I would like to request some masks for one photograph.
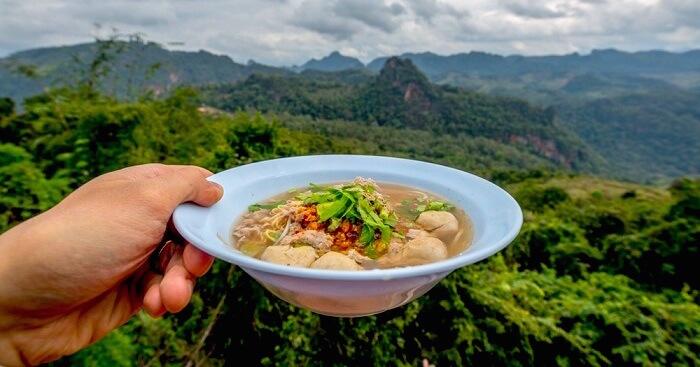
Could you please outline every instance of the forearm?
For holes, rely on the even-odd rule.
[[[17,227],[0,235],[0,342],[0,366],[20,366],[29,364],[22,355],[16,339],[17,331],[16,319],[10,310],[11,305],[8,304],[13,297],[13,292],[11,283],[13,278],[11,266],[13,259],[12,253],[13,247],[18,245],[19,236],[23,229]]]
[[[54,232],[51,225],[51,210],[20,224],[0,235],[0,366],[15,366],[36,364],[42,360],[31,357],[27,353],[30,349],[36,351],[36,348],[27,348],[32,342],[41,344],[46,339],[42,332],[44,321],[51,315],[34,312],[41,309],[47,290],[43,288],[51,273],[47,271],[48,266],[44,263],[45,257],[52,255],[45,250],[54,244],[51,240],[60,234]]]
[[[43,262],[45,257],[50,256],[44,246],[56,245],[50,241],[60,234],[51,231],[50,211],[24,222],[0,235],[0,366],[12,366],[35,365],[44,361],[55,359],[61,355],[45,351],[45,347],[55,335],[48,334],[45,326],[47,322],[56,318],[42,309],[49,292],[43,286],[51,276],[51,272]]]

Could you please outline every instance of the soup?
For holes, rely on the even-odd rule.
[[[460,253],[469,245],[472,235],[471,224],[466,214],[443,199],[426,192],[403,186],[383,183],[379,184],[369,179],[359,177],[351,182],[320,186],[312,184],[308,187],[283,193],[264,202],[252,205],[234,226],[232,234],[235,246],[244,253],[262,260],[284,265],[319,269],[358,270],[416,265],[439,261]]]

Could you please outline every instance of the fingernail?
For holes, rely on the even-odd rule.
[[[224,191],[223,187],[220,184],[213,182],[210,183],[215,187],[216,187],[217,193],[217,200],[221,198],[223,195]]]

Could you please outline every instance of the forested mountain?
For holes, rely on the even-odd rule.
[[[441,56],[430,53],[401,55],[411,60],[436,83],[456,86],[486,94],[520,98],[555,111],[558,120],[576,133],[606,159],[609,175],[619,178],[651,182],[665,181],[669,177],[700,174],[697,157],[700,150],[700,116],[696,113],[700,102],[700,50],[677,53],[654,51],[629,53],[613,50],[597,50],[588,55],[545,56],[541,57],[501,56],[475,52],[448,56]],[[375,71],[384,59],[377,59],[367,66]]]
[[[206,89],[206,100],[216,106],[230,109],[251,107],[327,119],[341,119],[401,128],[408,127],[443,134],[461,134],[489,139],[495,144],[525,147],[528,152],[569,167],[603,172],[617,178],[647,182],[666,181],[674,176],[700,173],[696,164],[697,142],[697,129],[700,119],[694,110],[700,103],[700,50],[677,53],[651,51],[631,53],[613,50],[598,50],[585,55],[542,56],[538,57],[504,56],[475,52],[445,56],[428,53],[406,53],[400,59],[409,59],[434,85],[422,78],[390,80],[389,74],[381,75],[381,68],[388,58],[380,58],[363,67],[360,61],[335,52],[319,60],[311,60],[297,69],[276,68],[252,62],[244,64],[205,51],[193,52],[171,51],[139,39],[128,42],[117,41],[38,49],[20,52],[0,60],[0,96],[12,97],[21,110],[21,100],[50,86],[60,86],[91,78],[86,71],[92,69],[93,77],[104,72],[99,64],[91,65],[98,54],[112,65],[108,74],[100,77],[101,92],[120,97],[134,97],[146,89],[160,96],[178,85],[218,86]],[[525,100],[541,108],[519,102]],[[487,98],[485,94],[506,98]],[[603,164],[596,156],[605,156]]]
[[[364,68],[364,64],[360,61],[358,59],[342,55],[337,51],[335,51],[330,54],[318,60],[312,59],[308,61],[298,68],[299,70],[338,71],[352,69],[360,69]]]
[[[350,84],[337,81],[309,79],[302,76],[280,77],[254,75],[243,82],[204,88],[203,99],[205,103],[224,110],[253,109],[266,112],[284,112],[296,115],[305,115],[315,118],[348,120],[366,124],[423,130],[445,135],[460,136],[466,140],[478,137],[490,139],[501,144],[510,145],[533,153],[564,167],[587,170],[596,170],[600,162],[594,153],[572,134],[555,122],[552,111],[534,107],[522,101],[509,98],[494,97],[463,91],[456,88],[434,85],[408,59],[390,58],[377,76],[369,78],[364,83]]]
[[[700,50],[677,53],[661,51],[650,51],[629,53],[615,50],[595,50],[587,55],[573,54],[558,56],[503,56],[478,52],[473,52],[444,56],[431,53],[406,53],[399,56],[404,59],[409,59],[433,82],[467,87],[489,93],[514,95],[525,93],[521,97],[550,104],[557,91],[577,95],[581,87],[592,93],[590,87],[597,84],[603,89],[645,89],[677,87],[686,89],[700,88]],[[265,66],[254,62],[245,64],[236,63],[227,56],[215,55],[205,51],[191,52],[167,50],[152,42],[145,42],[138,40],[127,42],[117,41],[110,53],[119,55],[116,70],[120,77],[112,79],[122,88],[131,73],[133,86],[149,86],[161,91],[173,86],[184,84],[196,85],[237,81],[254,73],[289,74],[289,69]],[[0,59],[0,95],[14,97],[17,101],[49,84],[72,80],[98,50],[100,42],[68,46],[52,47],[22,51]],[[338,71],[365,68],[361,61],[335,52],[318,60],[312,59],[293,70]],[[364,70],[377,74],[389,57],[380,57],[369,63]],[[31,69],[35,79],[25,78],[17,70],[24,71]],[[608,96],[615,93],[609,91],[598,96]]]
[[[144,89],[148,89],[160,95],[178,85],[192,85],[238,81],[254,73],[277,74],[292,73],[283,69],[266,66],[251,61],[244,65],[235,62],[227,56],[217,55],[201,50],[197,52],[171,51],[151,42],[138,41],[106,41],[68,46],[42,48],[18,52],[0,60],[0,96],[7,96],[19,101],[26,97],[40,92],[48,86],[58,86],[72,83],[83,78],[93,62],[110,62],[110,74],[105,76],[101,86],[104,92],[120,96],[137,95]]]
[[[654,181],[663,180],[664,176],[696,175],[700,174],[700,95],[693,93],[666,92],[653,94],[634,94],[611,98],[601,99],[575,104],[564,105],[559,108],[562,122],[573,130],[606,158],[612,169],[623,177],[642,177]]]

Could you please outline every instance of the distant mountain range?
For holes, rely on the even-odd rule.
[[[130,98],[147,89],[159,96],[180,85],[221,86],[217,91],[246,102],[241,105],[273,109],[287,106],[296,113],[310,115],[325,110],[319,117],[352,120],[376,121],[400,128],[432,125],[464,127],[455,131],[472,134],[483,133],[487,130],[473,131],[474,119],[464,122],[480,105],[469,105],[469,92],[512,98],[493,103],[507,105],[514,97],[549,110],[559,130],[569,142],[580,140],[605,159],[609,172],[616,177],[644,181],[664,181],[669,177],[700,174],[700,58],[700,50],[677,53],[661,51],[626,52],[615,50],[595,50],[586,55],[574,54],[558,56],[502,56],[480,52],[474,52],[443,56],[428,52],[402,54],[396,60],[408,60],[424,75],[425,83],[447,86],[404,90],[402,95],[393,92],[376,79],[389,58],[378,58],[365,65],[360,60],[334,52],[320,59],[312,59],[298,67],[271,67],[251,61],[245,64],[206,51],[190,52],[167,50],[154,43],[134,42],[117,42],[115,50],[109,50],[112,68],[102,79],[100,86],[107,93]],[[94,43],[44,48],[18,52],[0,60],[0,97],[8,96],[19,102],[24,98],[41,92],[47,87],[73,83],[86,77],[85,73],[100,47]],[[365,94],[370,88],[384,98],[400,98],[391,103]],[[558,158],[575,165],[576,158],[567,152]],[[348,93],[362,93],[365,99],[349,98]],[[533,108],[525,104],[516,104],[503,108]],[[409,93],[411,104],[397,103]],[[515,125],[501,121],[504,131]],[[566,152],[560,140],[556,152]],[[584,148],[573,143],[576,151],[586,152]],[[488,111],[498,110],[492,104]],[[355,103],[349,111],[347,103]]]
[[[327,72],[331,72],[354,69],[361,69],[366,66],[358,59],[342,55],[337,51],[335,51],[319,60],[313,58],[302,65],[302,66],[297,69],[301,71],[306,70],[314,70]]]
[[[264,65],[251,61],[246,64],[237,63],[227,56],[214,54],[201,50],[197,52],[173,51],[165,49],[154,43],[132,42],[117,42],[104,53],[113,58],[111,70],[103,84],[104,89],[122,96],[129,94],[130,90],[150,89],[157,94],[166,92],[177,85],[198,85],[214,83],[227,83],[241,80],[254,73],[277,74],[288,74],[292,72],[283,68],[277,68]],[[0,96],[9,96],[19,101],[26,97],[41,92],[46,86],[59,86],[66,83],[71,84],[84,77],[85,71],[99,50],[96,42],[69,46],[41,48],[18,52],[0,60]],[[28,78],[19,71],[30,69],[33,76]]]
[[[449,55],[439,55],[431,52],[417,53],[404,53],[398,56],[404,59],[409,59],[431,79],[438,79],[452,73],[492,76],[515,75],[534,73],[572,73],[576,74],[591,73],[634,75],[674,74],[688,72],[700,72],[700,49],[679,53],[663,51],[650,51],[626,52],[613,49],[600,49],[584,55],[576,53],[565,55],[543,56],[523,56],[519,55],[503,56],[476,51]],[[337,50],[318,60],[313,58],[301,66],[298,70],[337,71],[351,69],[366,68],[377,73],[382,68],[389,56],[377,58],[365,65],[358,59],[340,54]]]
[[[502,56],[480,52],[463,53],[444,56],[428,52],[401,54],[399,58],[411,60],[433,83],[448,84],[493,94],[522,96],[522,90],[528,92],[527,99],[537,102],[549,102],[563,94],[581,95],[605,88],[609,91],[654,88],[680,88],[700,91],[700,50],[677,53],[658,51],[626,52],[610,49],[593,51],[588,55],[573,54],[558,56]],[[224,55],[217,55],[201,50],[197,52],[172,51],[150,42],[121,42],[116,57],[113,86],[121,94],[129,87],[148,87],[159,93],[180,84],[195,85],[236,82],[254,73],[285,75],[295,72],[311,71],[332,72],[363,69],[375,73],[381,69],[388,57],[377,58],[365,65],[358,59],[343,55],[336,51],[320,59],[312,59],[297,67],[273,67],[250,61],[246,64],[238,63]],[[62,82],[73,82],[98,50],[95,42],[69,46],[51,47],[22,51],[0,59],[0,95],[7,95],[19,100],[40,91],[47,85],[56,85]],[[16,71],[24,66],[32,66],[35,70],[34,78],[27,78]],[[131,86],[121,82],[126,74],[132,75]]]
[[[674,53],[663,51],[656,51],[626,52],[612,49],[594,50],[589,54],[583,55],[576,53],[559,56],[502,56],[480,52],[463,53],[446,56],[438,55],[430,52],[420,53],[405,53],[399,57],[411,59],[416,65],[420,69],[432,78],[449,73],[466,73],[482,75],[513,75],[544,72],[555,73],[608,73],[641,75],[648,74],[690,72],[700,72],[700,49],[681,53]],[[379,70],[387,58],[378,58],[366,65],[370,70]]]

